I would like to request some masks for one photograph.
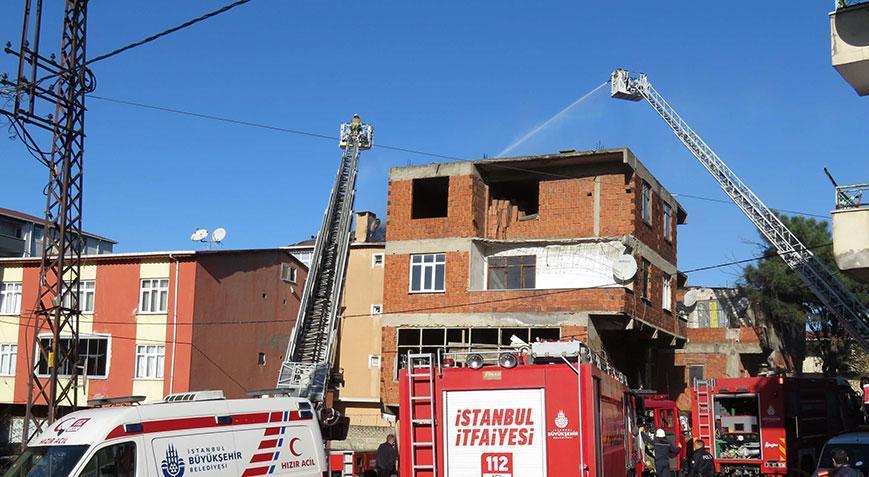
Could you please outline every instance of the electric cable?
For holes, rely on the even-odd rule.
[[[250,2],[252,0],[239,0],[218,9],[187,21],[174,27],[172,27],[138,41],[110,51],[106,53],[92,58],[86,61],[87,65],[112,57],[129,50],[146,44],[173,33],[223,13],[239,6]]]

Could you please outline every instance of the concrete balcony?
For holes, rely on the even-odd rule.
[[[843,272],[860,281],[869,282],[869,184],[854,185],[837,187],[836,192],[837,201],[836,208],[832,213],[833,233],[833,251],[836,264]]]
[[[832,45],[832,64],[843,78],[862,96],[869,94],[869,2],[848,2],[840,0],[838,9],[830,14]]]

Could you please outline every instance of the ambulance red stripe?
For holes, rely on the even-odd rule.
[[[271,453],[256,454],[252,456],[250,463],[254,463],[271,461],[275,457],[274,453],[269,452]]]
[[[278,440],[276,439],[269,439],[261,442],[258,448],[258,449],[262,450],[263,449],[267,449],[277,447]]]
[[[264,467],[248,468],[243,472],[242,477],[254,476],[263,475],[267,474],[269,469],[269,465]]]
[[[125,429],[125,425],[119,425],[108,434],[106,438],[110,439],[135,434],[143,434],[222,427],[269,423],[271,415],[276,414],[283,415],[283,412],[271,413],[266,412],[262,413],[239,414],[230,416],[230,424],[218,424],[215,416],[174,419],[141,422],[142,430],[129,432]],[[310,420],[310,417],[301,417],[299,411],[292,411],[288,413],[288,421]],[[274,435],[279,433],[280,427],[266,429],[266,435]]]

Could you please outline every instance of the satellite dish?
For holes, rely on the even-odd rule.
[[[198,228],[200,229],[195,230],[193,234],[191,236],[191,240],[194,241],[200,241],[200,242],[207,238],[208,234],[207,230],[202,228]]]
[[[685,293],[683,300],[684,306],[689,308],[694,306],[697,302],[699,293],[696,289],[692,289]]]
[[[637,273],[637,263],[635,258],[631,255],[624,254],[618,257],[613,264],[613,274],[616,279],[623,282],[631,279]]]
[[[214,230],[211,237],[213,242],[218,243],[222,242],[225,238],[227,233],[225,229],[221,227]]]

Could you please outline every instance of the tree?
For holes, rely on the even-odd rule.
[[[828,376],[859,375],[867,373],[865,357],[840,325],[796,273],[791,270],[779,256],[777,250],[767,242],[762,248],[763,254],[757,265],[745,266],[739,286],[759,310],[759,315],[778,338],[778,348],[791,370],[799,374],[802,370],[802,363],[806,353],[808,331],[810,349],[820,357],[824,374]],[[828,222],[802,217],[791,217],[780,215],[782,222],[833,272],[865,303],[869,301],[869,287],[857,283],[838,272],[832,253],[832,239]]]

